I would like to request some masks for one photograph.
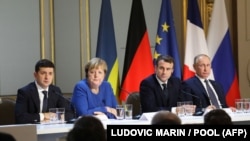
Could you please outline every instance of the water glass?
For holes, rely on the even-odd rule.
[[[183,117],[181,116],[185,116],[185,113],[184,102],[177,102],[176,112],[178,116]]]
[[[124,105],[117,105],[116,108],[117,115],[117,119],[120,120],[124,119],[125,115]]]
[[[50,123],[64,123],[65,121],[65,108],[51,108],[49,109],[50,119]]]
[[[184,105],[183,105],[185,109],[185,115],[188,116],[192,116],[195,111],[195,106],[194,106],[192,101],[184,101]]]
[[[240,113],[244,112],[244,99],[236,99],[235,102],[236,113]]]
[[[250,111],[250,98],[245,98],[243,103],[244,111],[245,113],[249,113]]]
[[[125,115],[125,119],[127,119],[131,120],[132,119],[133,111],[133,105],[131,104],[126,104],[124,105]]]
[[[65,121],[65,108],[57,108],[57,114],[59,123],[64,123]]]

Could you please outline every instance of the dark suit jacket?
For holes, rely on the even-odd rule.
[[[168,93],[166,98],[166,94],[163,94],[163,91],[161,87],[156,78],[155,74],[153,74],[143,80],[140,85],[140,93],[141,109],[143,113],[146,112],[155,112],[161,110],[167,110],[171,111],[171,108],[177,106],[177,101],[182,101],[181,90],[181,81],[179,78],[175,77],[170,77],[167,84],[167,87]]]
[[[40,101],[38,91],[35,82],[31,82],[31,83],[19,89],[18,90],[15,108],[15,119],[17,124],[34,123],[40,122],[40,115],[39,117],[40,109]],[[48,97],[48,105],[47,112],[49,108],[65,108],[65,120],[67,121],[75,117],[74,116],[74,115],[72,110],[71,110],[69,102],[63,97],[60,88],[56,86],[52,85],[49,86]]]
[[[188,79],[182,83],[183,85],[182,87],[184,92],[187,93],[197,96],[198,97],[191,97],[193,96],[183,94],[185,100],[192,100],[193,102],[197,107],[197,109],[205,108],[210,105],[210,101],[205,88],[204,87],[198,77],[195,76],[189,79]],[[209,80],[216,92],[219,100],[220,102],[222,107],[224,108],[228,107],[225,100],[225,96],[223,88],[219,83],[213,80]]]

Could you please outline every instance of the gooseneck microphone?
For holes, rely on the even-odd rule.
[[[123,92],[127,93],[129,96],[131,93],[133,93],[127,90],[122,88],[123,87],[119,87],[120,91]]]
[[[139,114],[133,114],[133,117],[131,118],[135,119],[139,119],[141,116],[141,110],[140,99],[137,97],[131,96],[133,97],[128,97],[134,93],[137,93],[135,91],[133,92],[127,91],[129,90],[124,89],[121,87],[119,87],[120,91],[123,92],[127,93],[128,95],[128,96],[125,103],[128,102],[128,104],[132,104],[133,105],[133,111],[137,111],[135,110],[134,109],[140,109]]]
[[[71,102],[69,99],[65,98],[62,94],[57,91],[54,91],[52,92],[64,99],[67,104],[68,107],[69,105],[69,110],[70,108],[73,112],[73,118],[68,120],[67,123],[74,123],[77,119],[76,115],[76,111],[75,107]]]
[[[201,97],[199,97],[195,95],[190,93],[183,90],[181,90],[181,92],[195,98],[199,100],[199,107],[201,110],[196,111],[193,115],[195,116],[199,116],[203,115],[204,111],[202,110],[202,102],[200,98]]]

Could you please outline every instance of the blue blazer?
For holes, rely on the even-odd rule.
[[[32,82],[22,88],[18,89],[18,90],[15,108],[15,119],[17,124],[35,123],[40,122],[40,115],[39,117],[40,109],[40,101],[38,91],[34,81]],[[69,102],[60,94],[62,94],[60,88],[56,86],[52,85],[49,86],[48,97],[48,105],[47,112],[49,108],[65,108],[65,119],[66,121],[70,120],[74,118],[74,112],[71,110]]]
[[[179,78],[171,76],[168,80],[167,87],[168,92],[167,96],[164,94],[162,89],[156,78],[156,74],[153,74],[143,80],[140,84],[140,93],[141,109],[143,113],[146,112],[155,112],[161,110],[167,110],[171,111],[172,106],[173,107],[176,107],[178,101],[182,101],[181,85],[181,81]]]
[[[195,104],[198,109],[205,108],[210,105],[210,101],[205,88],[204,87],[197,76],[195,76],[191,78],[186,80],[187,81],[183,81],[183,86],[182,86],[184,93],[188,93],[196,96],[198,97],[190,96],[192,95],[183,94],[184,96],[184,100],[192,100],[194,104]],[[224,91],[222,85],[217,82],[213,80],[209,80],[216,92],[221,105],[223,108],[227,108],[228,107],[226,103]]]
[[[98,112],[97,111],[105,113],[108,118],[111,119],[115,119],[116,117],[112,114],[107,111],[106,106],[111,107],[115,109],[117,104],[117,101],[110,83],[107,81],[103,81],[101,85],[99,87],[99,92],[98,94],[94,94],[92,93],[88,83],[87,79],[85,78],[76,83],[76,84],[73,91],[72,99],[72,103],[74,106],[76,110],[76,114],[77,116],[94,115],[94,112]]]

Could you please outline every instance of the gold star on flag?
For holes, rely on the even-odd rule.
[[[159,58],[157,57],[161,55],[158,53],[156,52],[158,51],[155,51],[154,54],[153,58],[154,57],[155,59]]]
[[[171,27],[165,23],[167,22],[164,22],[164,24],[162,26],[163,33],[164,31],[168,32],[168,28]]]
[[[163,38],[161,38],[157,35],[156,40],[156,42],[159,46],[160,44],[160,43],[162,39]]]

